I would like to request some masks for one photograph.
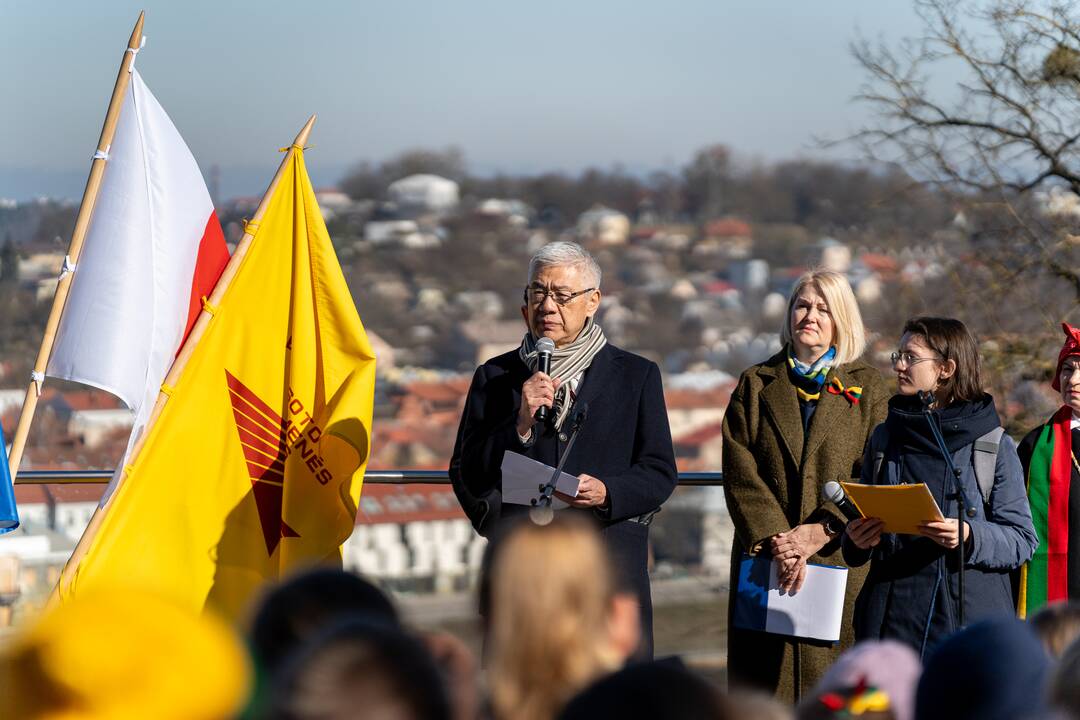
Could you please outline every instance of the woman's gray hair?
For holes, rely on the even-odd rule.
[[[601,282],[602,274],[600,267],[590,253],[577,243],[565,241],[558,241],[543,246],[533,255],[529,263],[527,283],[531,283],[541,268],[556,266],[581,266],[586,274],[592,277],[593,288],[599,288]]]

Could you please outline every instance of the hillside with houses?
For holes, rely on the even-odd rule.
[[[403,157],[377,168],[365,166],[316,194],[353,297],[378,356],[371,469],[445,470],[473,368],[487,358],[518,346],[525,331],[520,312],[529,256],[543,244],[563,238],[580,242],[592,251],[603,269],[603,300],[598,320],[611,342],[656,360],[661,369],[679,471],[719,471],[723,449],[720,428],[727,402],[741,370],[779,350],[778,332],[793,281],[811,265],[829,268],[847,275],[862,306],[872,341],[868,359],[884,370],[905,316],[969,302],[971,280],[996,271],[983,246],[988,219],[913,187],[894,173],[802,162],[735,168],[719,148],[704,149],[680,175],[658,174],[642,180],[618,171],[520,178],[472,178],[438,152]],[[346,564],[405,592],[460,589],[472,582],[483,550],[448,487],[371,485],[365,488],[355,532],[345,548]],[[75,213],[70,203],[42,199],[31,203],[0,202],[0,421],[10,442]],[[49,380],[40,401],[23,469],[112,469],[125,446],[131,416],[114,398],[100,391]],[[24,528],[0,542],[0,555],[21,557],[18,573],[26,601],[41,601],[93,511],[102,486],[17,488]],[[695,572],[725,583],[730,532],[720,487],[681,488],[658,518],[654,535],[655,571],[670,578]],[[1048,367],[1008,355],[1015,329],[984,312],[971,323],[983,334],[1002,415],[1015,428],[1046,412],[1052,403],[1042,388]],[[227,241],[237,243],[259,199],[244,196],[218,202]],[[1046,217],[1077,216],[1075,200],[1054,193],[1043,198]]]

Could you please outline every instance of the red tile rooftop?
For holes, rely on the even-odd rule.
[[[356,524],[402,523],[465,519],[465,515],[461,510],[451,487],[447,485],[366,485],[363,489],[359,510],[356,519]]]
[[[123,408],[122,403],[115,397],[102,391],[94,390],[74,391],[61,393],[63,400],[74,410],[80,411],[85,410],[114,409]]]
[[[729,282],[722,280],[715,280],[704,284],[702,289],[709,294],[720,294],[731,291],[736,289],[735,285]]]
[[[407,393],[432,402],[455,403],[464,398],[471,383],[471,377],[463,375],[458,377],[436,382],[413,382],[405,386]]]
[[[896,272],[899,268],[899,263],[897,259],[884,254],[872,253],[864,253],[858,258],[869,270],[880,273],[889,273]]]
[[[47,492],[55,502],[68,503],[99,502],[106,486],[102,484],[50,484],[46,485],[15,485],[15,491],[16,505],[42,504],[48,501]]]
[[[708,237],[749,237],[753,233],[750,224],[744,221],[734,218],[723,218],[710,221],[705,225],[704,234]]]
[[[701,445],[722,435],[722,422],[711,423],[690,433],[673,439],[673,444],[680,446],[687,446],[692,447]]]
[[[716,407],[721,408],[726,408],[736,383],[732,382],[716,386],[706,391],[694,390],[671,389],[665,390],[665,401],[667,408],[679,410]]]

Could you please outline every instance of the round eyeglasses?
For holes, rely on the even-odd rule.
[[[571,292],[563,290],[553,290],[542,287],[530,287],[525,290],[524,295],[526,302],[536,305],[540,305],[550,296],[558,306],[565,306],[576,298],[597,289],[592,287],[575,292]]]
[[[893,352],[890,356],[892,367],[899,367],[903,366],[908,367],[915,365],[922,362],[938,360],[940,358],[932,357],[920,357],[908,352]]]

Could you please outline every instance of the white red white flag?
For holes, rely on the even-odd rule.
[[[229,257],[209,192],[188,147],[137,71],[133,70],[90,226],[74,274],[46,374],[97,387],[114,394],[136,413],[128,451],[147,421],[164,378],[200,310],[202,296],[209,296]]]

